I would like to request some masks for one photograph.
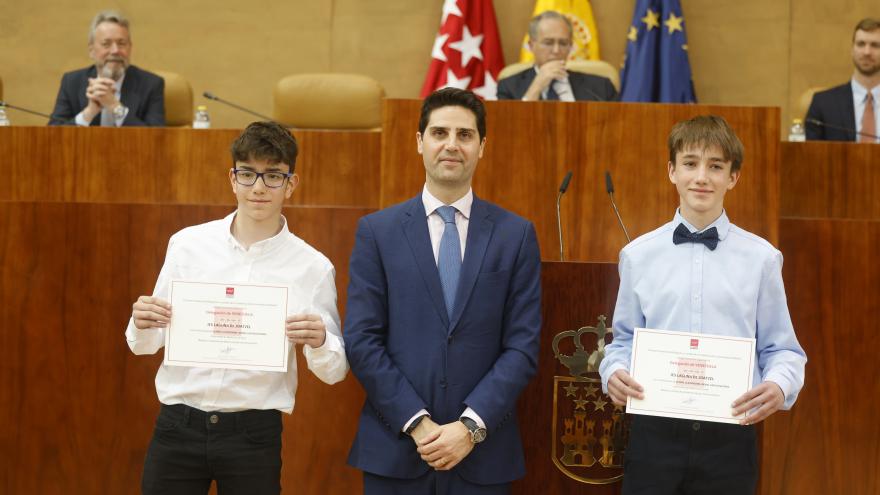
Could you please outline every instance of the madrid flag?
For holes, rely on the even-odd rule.
[[[444,0],[439,31],[433,44],[431,64],[421,91],[421,97],[425,97],[436,90],[445,87],[453,87],[470,90],[485,99],[492,100],[496,98],[497,76],[504,66],[503,56],[492,0]]]

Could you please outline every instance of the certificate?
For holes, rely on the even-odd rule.
[[[288,287],[252,284],[209,283],[174,280],[171,285],[172,318],[165,334],[165,350],[164,365],[286,372],[288,360],[288,342],[285,332],[286,313]]]
[[[731,404],[734,400],[749,390],[752,384],[755,354],[755,339],[638,328],[634,332],[631,366],[631,375],[644,389],[644,400],[628,397],[626,413],[738,424],[745,414],[733,417]]]

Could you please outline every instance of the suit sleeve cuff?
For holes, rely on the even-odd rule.
[[[85,121],[83,114],[83,112],[81,112],[76,115],[74,120],[76,125],[79,126],[88,127],[89,123]]]
[[[403,427],[401,431],[405,433],[409,428],[412,423],[420,416],[426,415],[430,417],[430,415],[426,409],[421,409],[406,422]]]
[[[486,427],[485,423],[481,417],[470,407],[467,407],[465,411],[461,415],[461,417],[465,417],[469,418],[473,420],[477,423],[479,427],[485,429]]]

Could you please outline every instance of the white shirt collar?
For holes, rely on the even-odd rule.
[[[868,90],[856,81],[854,77],[851,80],[851,86],[854,98],[854,101],[858,104],[862,104],[865,100],[867,96]],[[875,102],[880,96],[880,85],[873,87],[871,91],[873,95]]]
[[[473,195],[472,188],[469,188],[468,192],[449,206],[452,206],[466,218],[469,218],[473,201]],[[423,187],[422,199],[426,215],[427,216],[431,215],[438,207],[446,205],[442,201],[433,196],[428,190],[427,185]]]
[[[233,221],[237,213],[237,209],[228,215],[222,220],[227,241],[232,245],[244,251],[259,253],[265,252],[284,243],[287,236],[291,234],[289,230],[288,223],[285,216],[281,214],[282,226],[277,234],[269,238],[257,242],[251,245],[249,249],[245,250],[241,244],[233,235],[231,229]]]

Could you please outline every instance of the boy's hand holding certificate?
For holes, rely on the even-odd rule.
[[[171,284],[171,302],[173,312],[170,324],[165,334],[165,365],[286,372],[289,346],[285,332],[285,322],[287,311],[287,287],[251,284],[198,283],[174,280]]]
[[[627,413],[729,423],[739,423],[744,415],[734,416],[731,404],[752,387],[755,352],[755,339],[638,328],[634,332],[630,375],[644,388],[644,399],[627,397]]]

